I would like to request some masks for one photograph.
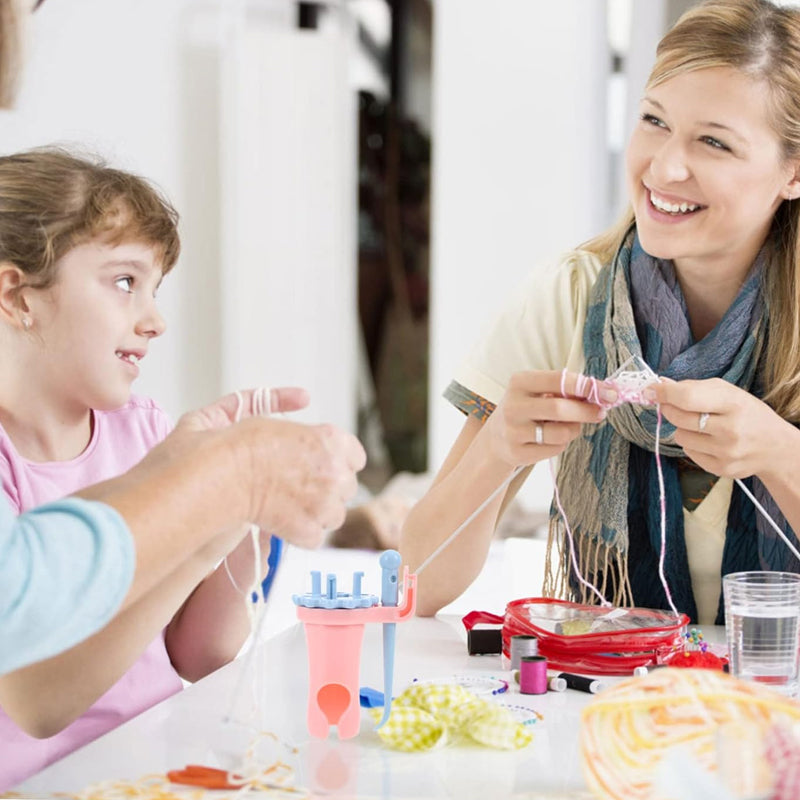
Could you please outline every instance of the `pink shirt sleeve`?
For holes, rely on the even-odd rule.
[[[14,514],[19,514],[23,510],[18,487],[17,475],[19,470],[18,457],[15,449],[5,431],[0,428],[0,482],[2,482],[2,490],[5,497]]]

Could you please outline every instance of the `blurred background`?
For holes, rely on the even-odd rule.
[[[182,256],[159,293],[168,332],[151,348],[135,391],[155,397],[173,417],[236,387],[303,384],[313,395],[306,421],[331,421],[360,434],[370,453],[364,483],[375,492],[396,472],[436,471],[463,421],[440,396],[458,361],[528,273],[607,226],[622,209],[621,155],[658,39],[691,0],[344,0],[318,3],[279,0],[47,0],[33,17],[29,60],[17,109],[0,113],[0,152],[57,142],[90,151],[156,182],[181,212]],[[532,507],[547,508],[552,490],[546,468],[527,483],[525,498]]]

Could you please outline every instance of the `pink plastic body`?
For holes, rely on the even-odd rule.
[[[416,603],[416,575],[410,575],[406,566],[403,572],[403,603],[399,606],[380,606],[352,609],[333,609],[297,607],[297,616],[304,624],[308,652],[309,688],[307,722],[309,733],[316,738],[327,738],[331,725],[336,726],[340,740],[357,736],[360,725],[359,682],[361,648],[365,624],[370,622],[383,623],[403,622],[414,615]]]

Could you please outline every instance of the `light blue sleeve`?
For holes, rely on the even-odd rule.
[[[125,522],[115,510],[101,503],[69,498],[46,504],[16,517],[4,497],[0,496],[0,674],[52,656],[71,647],[100,629],[112,618],[130,587],[135,569],[135,548],[133,538]]]

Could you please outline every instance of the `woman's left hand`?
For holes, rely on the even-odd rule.
[[[708,472],[722,477],[739,478],[758,475],[762,478],[772,470],[780,469],[781,453],[788,444],[796,448],[792,435],[796,430],[761,400],[742,389],[719,378],[676,381],[662,378],[661,382],[647,387],[651,401],[660,403],[663,416],[676,427],[675,442],[681,446],[688,457]]]

